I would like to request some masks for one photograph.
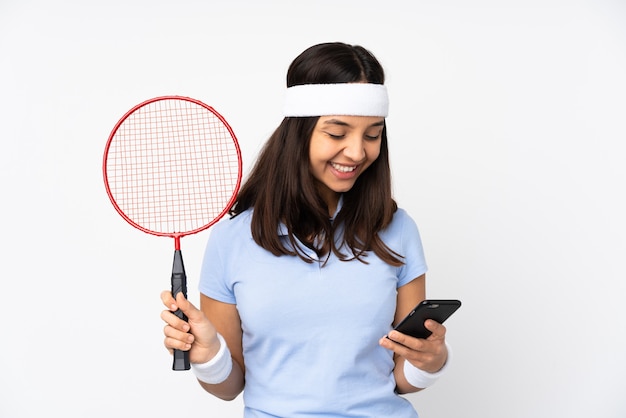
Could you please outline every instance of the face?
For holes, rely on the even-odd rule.
[[[322,195],[331,208],[335,207],[340,193],[345,192],[351,189],[359,176],[377,159],[380,153],[381,137],[384,125],[384,118],[378,117],[350,116],[321,116],[318,121],[311,136],[309,154],[312,174],[318,182]]]

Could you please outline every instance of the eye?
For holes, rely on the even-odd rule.
[[[326,130],[325,134],[329,136],[332,139],[343,139],[345,136],[345,134],[341,133],[335,133],[327,132]]]
[[[373,134],[369,133],[366,133],[365,135],[365,139],[373,141],[379,139],[381,132],[378,132]]]

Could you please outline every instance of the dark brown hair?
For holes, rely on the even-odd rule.
[[[298,241],[315,250],[318,256],[329,255],[331,251],[342,260],[357,259],[365,263],[366,251],[372,251],[384,261],[395,266],[402,265],[401,256],[388,248],[377,234],[390,223],[397,207],[391,193],[391,173],[389,163],[386,127],[383,128],[379,157],[360,176],[352,188],[343,194],[343,206],[333,222],[329,219],[328,208],[318,192],[315,179],[310,172],[309,149],[311,136],[319,117],[286,117],[263,147],[256,163],[242,187],[230,214],[235,216],[250,208],[254,208],[251,228],[252,235],[256,243],[275,255],[296,255],[308,262],[314,261],[303,251]],[[377,59],[363,47],[336,42],[315,45],[302,52],[290,65],[287,75],[287,86],[306,84],[365,82],[377,84],[384,84],[384,71]],[[288,228],[287,243],[276,233],[281,222]],[[336,242],[335,231],[339,225],[343,225],[343,234],[340,241]],[[355,256],[344,254],[340,249],[344,244]]]

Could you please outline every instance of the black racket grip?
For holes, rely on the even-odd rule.
[[[171,293],[175,299],[177,294],[182,292],[186,299],[187,296],[187,283],[181,251],[179,250],[175,250],[174,257],[171,280]],[[189,352],[175,349],[173,353],[173,361],[172,370],[190,370]],[[184,321],[188,321],[186,315],[179,309],[173,313]]]

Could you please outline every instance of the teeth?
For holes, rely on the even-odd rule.
[[[347,166],[336,164],[338,163],[330,162],[331,166],[337,170],[345,173],[354,171],[356,168],[356,166]]]

